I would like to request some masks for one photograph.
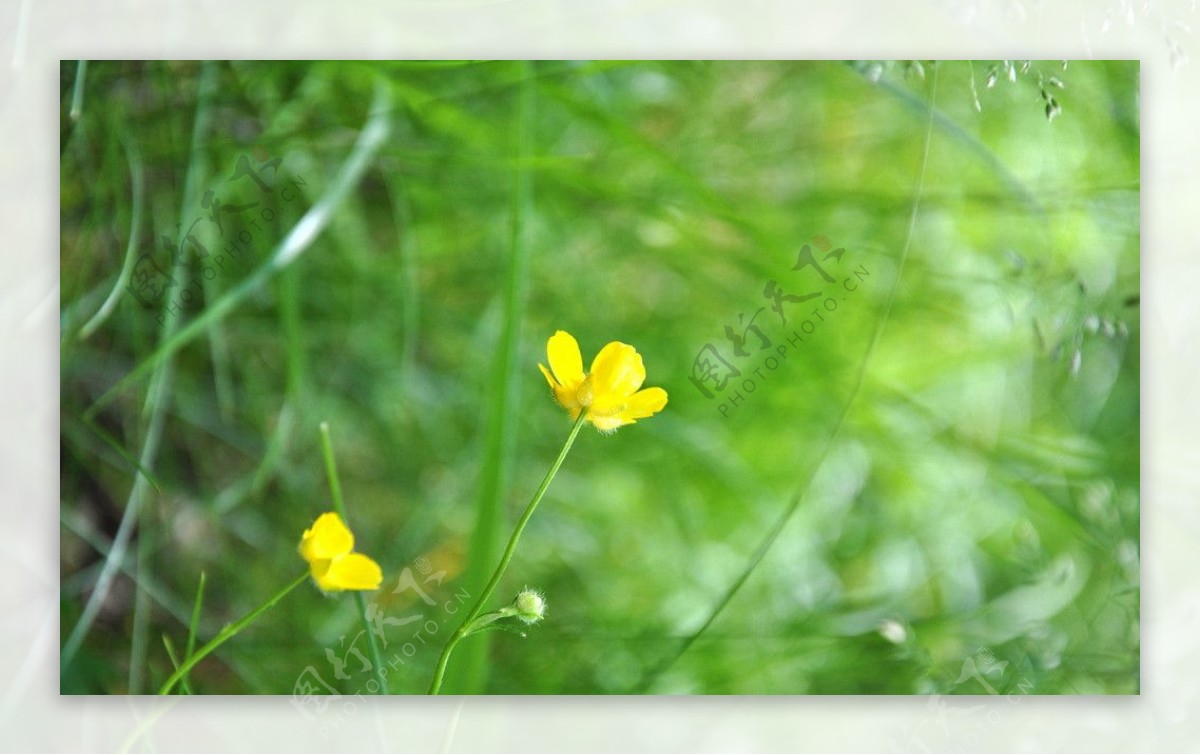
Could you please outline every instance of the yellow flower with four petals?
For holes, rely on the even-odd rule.
[[[639,390],[646,376],[642,358],[633,346],[615,341],[604,346],[594,359],[588,372],[584,374],[581,354],[576,338],[560,329],[547,342],[547,355],[550,367],[539,364],[559,404],[567,409],[572,419],[577,419],[581,411],[586,411],[586,417],[598,430],[609,432],[655,414],[664,408],[668,400],[667,391],[656,387]]]
[[[354,537],[339,515],[332,511],[319,516],[310,528],[304,531],[299,547],[299,552],[310,565],[311,574],[318,587],[326,593],[347,590],[373,590],[378,588],[382,580],[382,572],[378,564],[367,556],[353,551]]]

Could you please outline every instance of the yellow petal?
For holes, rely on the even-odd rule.
[[[311,563],[317,560],[332,559],[350,553],[354,548],[354,536],[335,512],[327,512],[318,517],[311,527],[304,532],[299,547],[300,554]]]
[[[376,562],[363,554],[352,553],[332,560],[322,574],[318,575],[315,569],[313,575],[319,588],[327,592],[346,590],[373,590],[378,588],[382,580],[382,570]]]
[[[320,583],[329,569],[332,562],[330,559],[314,559],[309,562],[311,575],[316,582]]]
[[[623,410],[617,416],[632,421],[642,418],[647,418],[661,411],[667,403],[668,399],[667,392],[661,388],[655,387],[639,391],[629,398]]]
[[[560,330],[555,333],[547,342],[547,355],[551,370],[560,385],[573,389],[584,379],[581,353],[576,339],[568,333]]]
[[[592,364],[590,374],[593,398],[591,404],[593,410],[601,414],[610,413],[626,402],[627,398],[638,390],[645,379],[645,371],[641,357],[632,346],[619,342],[610,342],[598,354]]]
[[[546,378],[551,388],[556,401],[564,408],[570,412],[573,419],[578,417],[578,413],[581,407],[577,395],[577,389],[560,385],[552,376],[550,372],[543,366],[539,364],[539,367]]]

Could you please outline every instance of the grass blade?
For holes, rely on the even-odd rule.
[[[532,150],[532,125],[535,101],[535,84],[531,63],[521,63],[525,74],[519,89],[515,136],[517,147],[511,205],[510,261],[506,279],[503,329],[493,365],[491,385],[495,386],[489,409],[484,461],[481,470],[475,527],[470,541],[469,562],[464,584],[471,595],[477,595],[484,586],[499,555],[503,537],[502,514],[504,496],[511,483],[517,406],[517,356],[521,335],[521,320],[526,294],[529,260],[526,223],[532,204],[532,180],[526,166]],[[465,693],[481,692],[486,682],[486,665],[490,636],[484,635],[466,640],[460,660],[452,674],[453,687]]]
[[[389,695],[383,663],[375,633],[368,617],[365,599],[361,591],[354,591],[354,598],[360,621],[367,635],[371,655],[372,673],[378,685],[379,694]],[[335,511],[349,526],[334,455],[328,422],[321,422],[320,427],[323,456]]]
[[[173,644],[168,635],[164,634],[162,639],[166,652],[174,670],[178,671],[180,667],[180,663]],[[183,693],[189,695],[194,694],[192,690],[185,674],[180,681],[180,688]],[[189,649],[188,655],[191,654]]]
[[[72,122],[77,122],[80,118],[82,114],[87,66],[88,60],[79,60],[77,66],[77,71],[74,83],[69,117]],[[24,10],[24,2],[21,9]]]
[[[124,559],[144,500],[148,494],[149,478],[139,473],[135,479],[110,551],[98,576],[96,585],[85,606],[78,621],[65,642],[60,657],[60,677],[66,674],[90,630],[103,602],[107,597],[114,578]],[[145,441],[138,468],[151,469],[156,459],[163,432],[173,379],[174,365],[172,359],[166,358],[153,363],[154,374],[146,402],[151,409]],[[207,63],[202,71],[192,142],[192,155],[196,155],[207,133],[210,120],[210,101],[215,88],[215,68]],[[161,343],[169,343],[178,321],[177,312],[168,311],[159,335]],[[189,167],[186,187],[194,187],[199,183],[195,178],[195,161]],[[181,259],[174,269],[177,279],[186,280],[187,268]],[[187,202],[189,189],[185,188],[183,202]]]
[[[223,319],[275,274],[289,265],[311,246],[330,221],[333,214],[361,178],[374,155],[383,144],[390,130],[390,100],[385,87],[377,88],[370,115],[354,147],[327,190],[296,224],[267,260],[240,284],[232,289],[206,309],[131,371],[97,400],[87,411],[87,416],[92,416],[127,388],[208,329],[210,325]]]
[[[192,611],[185,651],[185,657],[191,657],[194,652],[206,582],[206,572],[201,571],[200,578]],[[181,677],[181,685],[188,689],[189,681],[187,672]]]
[[[746,565],[718,600],[697,629],[685,637],[678,648],[640,681],[636,689],[637,693],[645,693],[661,675],[671,668],[713,624],[728,606],[763,560],[803,502],[819,468],[832,449],[849,413],[860,393],[868,363],[880,339],[890,313],[909,253],[922,196],[935,115],[938,69],[934,67],[931,79],[931,92],[927,107],[928,119],[906,235],[896,274],[880,317],[860,363],[855,382],[824,447],[809,471],[805,476],[806,480],[790,500],[756,547]]]
[[[79,331],[79,338],[83,340],[89,338],[100,325],[110,316],[126,287],[135,264],[141,231],[144,202],[144,171],[142,161],[137,149],[129,139],[123,139],[132,185],[132,209],[129,232],[129,237],[124,260],[113,289],[99,309]]]

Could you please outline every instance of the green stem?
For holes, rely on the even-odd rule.
[[[320,429],[324,462],[333,501],[334,508],[339,517],[346,521],[346,513],[332,445],[330,430],[327,422],[321,422]]]
[[[168,635],[162,634],[162,640],[168,657],[174,670],[179,668],[179,661],[173,643]],[[192,695],[193,693],[186,675],[180,679],[179,686],[184,695]]]
[[[587,412],[582,410],[572,428],[557,458],[546,474],[518,522],[498,565],[489,581],[459,627],[451,637],[442,652],[429,691],[430,696],[439,693],[450,657],[454,649],[460,641],[470,634],[471,626],[475,619],[482,613],[484,606],[495,591],[513,557],[520,538],[535,510],[560,468],[586,420]]]
[[[71,107],[69,113],[69,117],[72,122],[78,121],[81,117],[84,98],[84,90],[88,60],[79,60],[77,64],[77,72],[73,90]]]
[[[309,578],[309,571],[305,572],[258,607],[241,619],[225,627],[209,642],[184,661],[167,680],[157,693],[166,696],[180,680],[185,675],[201,660],[210,654],[221,645],[246,628],[274,606],[288,594]]]
[[[321,422],[320,427],[323,453],[327,476],[332,494],[334,508],[339,517],[346,523],[347,518],[333,450],[328,422]],[[382,659],[375,635],[367,615],[365,599],[361,592],[356,591],[354,597],[360,621],[367,635],[372,664],[373,675],[378,685],[379,694],[389,695]]]
[[[513,137],[513,167],[511,171],[509,249],[503,256],[506,261],[502,326],[496,344],[491,377],[491,397],[484,439],[484,452],[479,472],[477,510],[469,546],[469,562],[461,584],[471,594],[477,594],[484,586],[504,544],[505,494],[512,486],[515,442],[519,412],[518,370],[523,371],[519,356],[532,250],[529,230],[533,207],[533,131],[536,84],[533,62],[521,61],[513,71],[521,83],[517,91]],[[487,682],[489,642],[485,637],[465,648],[449,681],[460,693],[479,693]]]
[[[201,570],[198,587],[193,606],[185,648],[185,657],[190,657],[194,652],[206,582],[206,572]],[[185,689],[189,686],[189,681],[185,673],[180,683]]]

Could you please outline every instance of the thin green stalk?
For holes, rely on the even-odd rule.
[[[521,535],[569,452],[576,438],[586,421],[587,413],[582,411],[574,424],[557,458],[546,474],[518,522],[498,565],[489,581],[459,627],[451,637],[441,654],[429,691],[432,696],[439,693],[449,659],[456,645],[469,634],[473,623],[481,614],[486,603],[495,591],[513,557]]]
[[[77,69],[76,78],[74,83],[69,117],[72,122],[78,121],[82,114],[87,66],[88,60],[79,60],[77,64]]]
[[[515,438],[519,408],[517,366],[530,257],[527,219],[531,215],[533,184],[528,166],[533,150],[533,126],[536,89],[530,62],[521,62],[519,70],[523,78],[519,86],[513,136],[516,156],[510,198],[510,233],[503,307],[504,320],[492,366],[492,392],[485,435],[486,451],[481,465],[475,525],[470,541],[469,560],[463,584],[472,593],[481,589],[500,550],[503,537],[503,508],[505,491],[511,488],[513,475]],[[467,693],[478,693],[486,682],[489,640],[482,638],[466,647],[452,679],[456,687]]]
[[[204,594],[206,583],[206,572],[201,571],[199,582],[189,625],[189,630],[185,648],[185,657],[190,657],[194,652]],[[182,681],[185,686],[189,681],[185,673]]]
[[[158,691],[158,695],[167,695],[182,678],[201,660],[211,654],[214,650],[246,628],[309,578],[309,573],[307,569],[302,574],[244,617],[221,630],[212,640],[186,659],[166,681]]]
[[[335,511],[343,521],[347,519],[341,487],[332,445],[331,435],[328,422],[321,422],[319,427],[321,436],[323,457],[328,481]]]
[[[381,655],[375,635],[367,615],[366,602],[361,591],[355,591],[354,597],[360,621],[367,635],[371,657],[373,675],[377,682],[379,693],[385,695],[389,694]],[[343,521],[347,519],[328,423],[323,421],[320,425],[323,455],[335,511]]]
[[[298,269],[290,266],[279,274],[278,281],[278,293],[280,324],[286,350],[285,390],[276,425],[266,445],[256,469],[239,483],[228,487],[218,496],[213,505],[214,513],[221,515],[228,513],[248,499],[257,498],[275,476],[294,434],[293,429],[300,422],[301,412],[298,408],[307,405],[300,397],[307,391],[307,383],[304,378],[304,358],[298,297]]]
[[[207,328],[213,372],[213,384],[220,417],[227,422],[232,422],[235,410],[235,403],[232,372],[228,342],[222,320],[213,320]],[[200,279],[206,301],[213,301],[217,299],[219,282],[216,275],[211,279],[202,275]]]
[[[144,473],[135,477],[118,529],[93,590],[78,621],[67,638],[60,654],[60,678],[65,677],[75,657],[91,629],[102,604],[106,600],[115,577],[126,555],[143,501],[148,498],[151,481]],[[153,362],[144,362],[152,372],[146,403],[150,415],[138,467],[141,471],[153,469],[166,422],[166,410],[171,398],[175,366],[172,352]],[[195,120],[193,127],[191,155],[198,154],[208,132],[211,121],[211,97],[215,88],[215,80],[212,65],[205,64],[201,76]],[[159,335],[160,350],[178,336],[179,310],[166,307]],[[193,197],[199,170],[194,159],[189,165],[183,198]],[[174,277],[186,287],[187,269],[180,258],[174,268]],[[85,412],[85,422],[91,418]]]
[[[134,565],[129,563],[122,563],[119,568],[120,572],[140,585],[161,608],[175,618],[181,621],[185,620],[185,613],[172,594],[149,574],[137,575]],[[111,542],[103,534],[98,532],[79,515],[72,515],[68,512],[61,512],[60,521],[68,530],[97,552],[106,562],[111,551]],[[94,583],[92,575],[101,570],[104,560],[95,565],[63,580],[60,584],[60,594],[75,597],[90,588]]]
[[[125,256],[119,274],[109,295],[97,311],[80,330],[78,337],[82,340],[89,338],[102,323],[111,315],[122,295],[126,293],[126,287],[135,265],[141,237],[142,218],[144,207],[144,169],[139,152],[131,137],[121,137],[129,168],[132,195],[129,234]]]
[[[138,474],[146,478],[155,491],[161,493],[164,489],[162,482],[154,475],[153,471],[142,464],[140,459],[124,447],[125,446],[93,420],[84,420],[72,415],[70,427],[64,425],[64,429],[77,437],[81,428],[97,436],[107,446],[118,455],[121,460]],[[128,470],[111,460],[106,459],[110,466],[123,472]]]
[[[411,216],[410,204],[405,188],[400,185],[395,173],[390,171],[385,174],[384,182],[391,200],[394,220],[399,243],[401,293],[400,297],[402,330],[399,381],[406,397],[411,395],[410,387],[416,356],[416,347],[419,322],[420,298],[419,275],[419,246]]]
[[[168,635],[164,634],[162,637],[163,645],[174,670],[179,670],[180,664],[173,643]],[[186,675],[180,679],[179,685],[182,692],[187,695],[192,695],[193,693]]]
[[[149,564],[153,535],[152,528],[148,526],[149,517],[145,506],[138,513],[137,527],[139,535],[136,546],[134,583],[136,587],[133,606],[129,670],[128,695],[143,695],[142,685],[149,642],[149,627],[150,597],[147,590],[141,586],[141,580],[149,571]]]

